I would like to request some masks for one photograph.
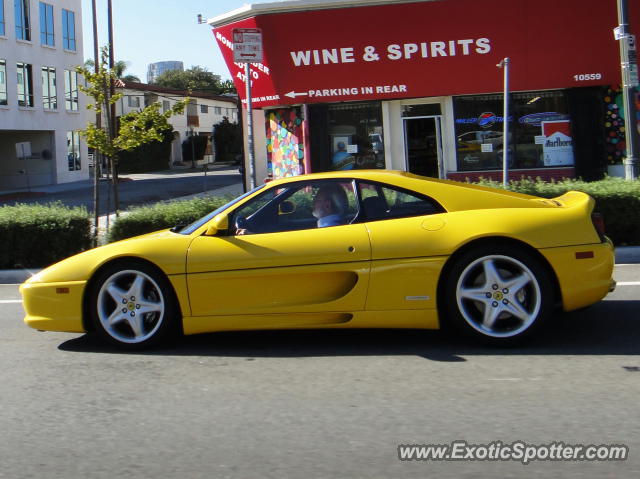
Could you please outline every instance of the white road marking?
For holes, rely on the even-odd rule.
[[[16,299],[14,300],[0,300],[0,304],[13,304],[22,303],[22,300]]]
[[[640,286],[640,282],[617,282],[616,285],[619,286]]]
[[[543,378],[537,377],[533,377],[529,378],[488,378],[489,381],[521,381],[525,380],[532,381],[538,381],[542,379]]]

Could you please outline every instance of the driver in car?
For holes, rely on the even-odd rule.
[[[317,227],[335,226],[344,224],[345,220],[344,216],[347,210],[348,204],[347,196],[343,188],[339,185],[335,184],[321,186],[313,199],[313,209],[312,214],[317,220]]]
[[[317,190],[312,202],[312,215],[317,219],[317,227],[335,226],[345,224],[345,217],[348,207],[348,200],[344,188],[337,184],[323,185]],[[253,232],[245,228],[237,228],[235,235],[242,235],[252,234]]]

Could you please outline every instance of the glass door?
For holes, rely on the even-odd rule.
[[[438,178],[444,178],[444,170],[441,135],[441,115],[433,115],[435,116],[411,117],[407,117],[403,118],[404,125],[405,147],[405,159],[407,167],[407,171],[419,175]]]

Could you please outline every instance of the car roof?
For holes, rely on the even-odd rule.
[[[462,182],[426,177],[403,171],[377,169],[379,170],[347,170],[307,174],[274,180],[267,185],[271,187],[275,187],[298,181],[308,181],[330,179],[355,179],[383,183],[413,191],[432,197],[442,205],[448,211],[454,211],[476,209],[515,207],[549,207],[541,202],[532,203],[532,200],[540,200],[540,198],[515,192]]]

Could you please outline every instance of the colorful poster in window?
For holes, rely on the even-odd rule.
[[[266,116],[266,140],[268,163],[271,176],[275,179],[299,175],[304,172],[302,162],[304,155],[303,120],[299,108],[285,108],[271,111]]]
[[[545,137],[545,141],[543,145],[543,161],[545,166],[566,166],[574,164],[573,145],[569,120],[559,120],[555,121],[541,121],[542,132]]]

